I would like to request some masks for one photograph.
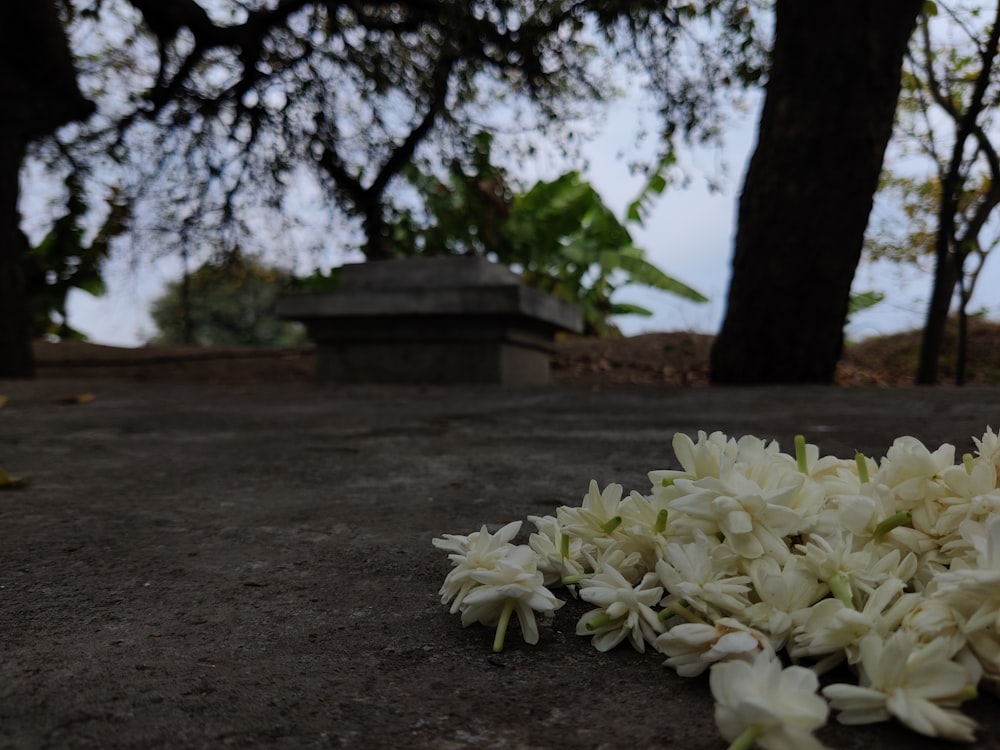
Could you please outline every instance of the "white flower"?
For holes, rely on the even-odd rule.
[[[824,747],[811,733],[825,724],[829,710],[826,702],[816,694],[818,679],[810,669],[794,666],[784,669],[771,653],[762,650],[752,663],[737,660],[717,663],[711,668],[710,679],[711,690],[716,701],[715,718],[720,733],[729,743],[746,736],[751,740],[744,747],[754,744],[766,750],[813,750]]]
[[[669,592],[684,600],[701,613],[715,617],[740,611],[750,606],[749,594],[751,577],[734,575],[736,560],[728,547],[696,529],[694,541],[690,543],[669,542],[661,544],[662,559],[656,563],[655,569],[660,581]]]
[[[977,567],[967,568],[954,564],[952,569],[934,576],[928,586],[927,594],[930,599],[942,602],[954,610],[963,620],[963,631],[970,649],[980,661],[987,678],[994,683],[1000,683],[1000,516],[993,516],[984,524],[966,522],[960,526],[970,545],[976,550]]]
[[[587,562],[586,568],[591,571],[598,571],[602,569],[613,569],[632,584],[636,584],[650,571],[640,552],[635,550],[633,545],[626,541],[617,542],[606,548],[594,548],[594,554],[589,550],[583,554]]]
[[[483,568],[471,571],[469,576],[478,584],[464,595],[462,606],[462,625],[467,626],[475,622],[498,627],[496,651],[501,650],[506,623],[512,613],[517,615],[525,643],[537,644],[539,636],[534,610],[550,616],[565,603],[545,588],[542,573],[537,570],[533,551],[524,545],[510,547],[505,556],[495,561],[490,569]]]
[[[646,497],[633,490],[626,499],[622,501],[619,507],[619,513],[622,519],[621,528],[633,550],[639,552],[642,556],[647,570],[652,570],[657,558],[657,542],[663,539],[667,530],[668,514],[666,502],[654,496]]]
[[[876,635],[868,635],[859,644],[862,685],[836,684],[824,688],[823,695],[830,699],[832,708],[839,711],[838,722],[845,724],[862,724],[883,721],[893,716],[910,728],[928,736],[959,741],[973,742],[976,723],[952,707],[959,704],[969,687],[969,674],[964,666],[950,659],[950,645],[945,641],[932,642],[919,647],[912,632],[899,630],[886,641]]]
[[[932,453],[917,438],[903,435],[895,440],[885,456],[873,481],[888,485],[899,499],[907,504],[916,503],[937,493],[941,486],[939,475],[948,467],[954,465],[954,446],[945,443]]]
[[[663,664],[676,670],[678,675],[686,677],[696,676],[716,662],[740,658],[751,663],[760,651],[772,651],[768,637],[761,632],[747,626],[732,618],[721,618],[713,624],[687,623],[676,625],[656,639],[656,648],[669,657]]]
[[[947,468],[941,475],[951,496],[942,498],[943,508],[939,516],[935,530],[939,537],[955,532],[963,521],[969,519],[980,520],[1000,509],[1000,494],[997,490],[997,477],[996,466],[990,461],[971,461],[968,465],[958,465]]]
[[[777,649],[781,647],[790,635],[793,625],[793,614],[814,604],[828,593],[828,587],[819,581],[806,567],[801,556],[793,555],[781,566],[774,558],[764,557],[751,561],[748,571],[752,580],[754,592],[759,600],[741,614],[740,618],[770,635],[772,645]]]
[[[1000,470],[1000,438],[989,426],[981,439],[973,438],[974,443],[976,444],[978,457],[983,460],[992,463]]]
[[[783,504],[800,489],[803,477],[799,475],[791,485],[775,489],[764,489],[732,467],[725,467],[719,479],[704,479],[697,482],[697,491],[670,501],[668,508],[672,511],[678,511],[693,518],[711,522],[738,556],[751,559],[771,554],[782,563],[790,553],[783,537],[799,532],[802,523],[800,515]]]
[[[589,611],[579,620],[576,631],[577,635],[592,636],[592,644],[601,652],[610,650],[627,638],[637,651],[644,652],[646,642],[653,644],[663,627],[656,612],[651,610],[663,596],[663,588],[656,586],[657,580],[655,574],[647,574],[635,587],[614,568],[606,565],[601,567],[595,575],[581,581],[579,593],[582,600],[598,605],[599,609]]]
[[[951,570],[936,575],[932,580],[933,596],[941,598],[957,609],[970,620],[968,627],[972,629],[1000,625],[1000,516],[993,516],[984,524],[968,522],[959,527],[977,554],[977,566],[972,568],[953,566]]]
[[[957,653],[966,645],[965,618],[942,599],[929,596],[921,596],[917,604],[903,619],[900,626],[913,634],[918,646],[938,640],[950,642],[950,656]]]
[[[575,539],[563,534],[557,518],[550,516],[528,516],[528,521],[535,525],[537,532],[529,536],[528,544],[536,554],[538,567],[544,575],[546,585],[556,585],[565,577],[584,574],[583,559],[583,542],[579,539]]]
[[[845,603],[860,603],[863,595],[872,593],[877,586],[891,578],[909,580],[917,570],[918,563],[915,555],[909,554],[904,558],[898,549],[888,548],[882,549],[871,543],[859,548],[851,533],[837,533],[832,540],[819,535],[811,535],[805,545],[796,545],[796,550],[803,553],[806,567],[813,572],[817,579],[828,583],[832,589],[840,585],[844,586],[843,591],[834,591],[835,596],[842,597]]]
[[[921,598],[919,594],[903,593],[906,585],[901,579],[890,578],[874,591],[861,611],[846,606],[841,600],[834,598],[824,599],[811,607],[795,614],[794,619],[797,625],[789,652],[794,660],[804,656],[824,656],[847,651],[849,661],[854,662],[859,658],[853,645],[864,636],[873,632],[885,636],[897,628],[904,616],[914,608]],[[822,667],[829,667],[841,659],[826,660]]]
[[[602,491],[596,481],[591,480],[588,492],[584,497],[580,507],[562,506],[557,509],[557,515],[563,533],[597,545],[609,544],[624,537],[619,528],[622,522],[620,507],[623,490],[621,484],[610,484]]]
[[[911,510],[913,527],[926,534],[933,534],[942,507],[938,499],[948,494],[942,476],[946,469],[954,465],[954,445],[944,444],[932,453],[918,439],[908,436],[904,436],[896,439],[886,455],[873,481],[888,486],[895,498],[898,510]]]
[[[649,473],[649,479],[654,488],[668,486],[679,478],[694,480],[705,477],[718,477],[722,456],[734,461],[737,454],[737,442],[719,431],[708,435],[703,431],[699,431],[697,444],[685,433],[678,432],[673,435],[672,445],[675,457],[682,467],[681,471],[671,470],[658,470]]]
[[[522,523],[518,521],[504,526],[494,534],[490,534],[485,524],[480,531],[465,535],[446,534],[431,541],[435,547],[451,552],[448,556],[454,566],[447,576],[440,590],[442,604],[446,604],[454,598],[450,611],[453,614],[460,611],[465,595],[478,584],[470,575],[472,571],[492,568],[498,560],[507,555],[511,547],[510,540],[514,538],[520,529]]]

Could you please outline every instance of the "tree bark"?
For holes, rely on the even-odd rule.
[[[726,317],[711,354],[713,383],[831,383],[843,348],[843,330],[851,288],[899,94],[902,60],[923,0],[842,0],[836,3],[818,3],[811,0],[778,0],[772,62],[757,144],[746,175],[741,199]]]
[[[4,102],[4,113],[0,121],[0,377],[33,377],[34,371],[24,275],[23,245],[19,231],[18,197],[20,167],[26,146],[33,139],[50,133],[64,123],[86,116],[93,106],[80,95],[67,41],[53,0],[35,0],[31,2],[0,2],[0,102]]]
[[[33,377],[34,371],[22,254],[18,229],[19,225],[17,208],[19,171],[23,155],[23,146],[14,139],[0,137],[0,377]]]

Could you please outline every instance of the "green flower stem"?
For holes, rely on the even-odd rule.
[[[600,526],[602,531],[607,534],[611,534],[614,530],[620,526],[623,520],[621,516],[615,516]]]
[[[877,539],[883,536],[897,527],[905,525],[910,523],[912,519],[912,513],[909,511],[901,511],[888,517],[879,523],[875,528],[872,535]]]
[[[564,533],[561,535],[560,546],[560,554],[562,559],[565,559],[569,557],[570,537]]]
[[[578,574],[580,575],[564,576],[561,580],[562,585],[573,585],[578,583],[591,577],[591,574]]]
[[[500,616],[496,630],[493,646],[493,653],[502,653],[506,633],[511,617],[515,607],[516,599],[507,599]]]
[[[751,725],[729,745],[728,750],[751,750],[755,745],[762,732],[761,728],[756,725]]]
[[[661,480],[662,487],[668,487],[672,486],[675,482],[675,478],[665,478]]]
[[[800,473],[808,474],[808,469],[806,455],[806,444],[804,435],[799,434],[794,437],[795,452],[798,469]]]
[[[612,621],[612,617],[605,612],[598,615],[587,621],[585,625],[588,630],[594,631],[606,625]]]
[[[963,456],[963,464],[967,472],[967,473],[971,474],[973,470],[974,466],[974,456],[970,453],[965,453]]]
[[[859,478],[862,484],[866,484],[870,481],[869,478],[867,459],[860,451],[855,454],[855,459]]]
[[[668,511],[664,508],[658,512],[654,526],[654,533],[661,534],[666,530],[668,515]]]
[[[855,609],[850,591],[846,582],[839,574],[835,574],[826,581],[834,597],[844,603],[847,608]]]
[[[959,703],[978,698],[978,691],[976,685],[970,684],[964,687],[957,697]]]

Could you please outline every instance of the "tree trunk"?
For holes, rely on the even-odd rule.
[[[902,60],[923,0],[842,0],[836,3],[818,3],[813,0],[777,0],[774,50],[756,149],[749,166],[741,199],[726,317],[711,354],[713,383],[831,383],[842,351],[843,333],[851,288],[899,94]]]
[[[34,371],[24,276],[22,243],[19,234],[18,196],[20,167],[26,145],[32,139],[50,133],[62,124],[88,115],[93,106],[80,95],[66,38],[53,1],[7,2],[0,1],[0,100],[4,105],[4,114],[0,121],[0,377],[31,377]]]
[[[19,171],[23,153],[23,144],[19,144],[15,138],[0,138],[0,378],[29,378],[34,376],[34,368],[31,344],[30,325],[26,301],[26,288],[17,209]]]

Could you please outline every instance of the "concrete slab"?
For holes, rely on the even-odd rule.
[[[963,452],[988,424],[1000,425],[1000,390],[676,389],[464,388],[272,386],[242,387],[76,380],[0,383],[0,467],[32,478],[26,490],[0,493],[0,748],[279,748],[726,748],[715,731],[707,679],[681,679],[660,664],[661,657],[621,649],[601,655],[572,631],[581,610],[571,603],[543,628],[539,646],[525,646],[513,632],[500,659],[491,657],[492,632],[476,626],[465,629],[439,602],[437,591],[450,565],[429,540],[443,532],[464,533],[580,501],[591,478],[645,491],[647,470],[676,466],[668,446],[674,431],[720,430],[777,439],[787,446],[798,431],[834,455],[882,454],[896,435],[912,434],[932,445],[951,441]],[[942,748],[891,723],[848,729],[831,723],[819,736],[833,749]],[[996,698],[984,695],[968,708],[985,726],[974,748],[999,747],[1000,715]],[[66,406],[64,396],[93,393],[90,403]]]
[[[575,306],[521,283],[507,268],[478,257],[424,258],[345,265],[340,271],[340,284],[334,292],[287,295],[278,300],[278,315],[303,322],[318,351],[318,372],[321,380],[340,383],[499,384],[509,386],[543,385],[550,381],[549,366],[556,333],[582,331],[581,313]]]

